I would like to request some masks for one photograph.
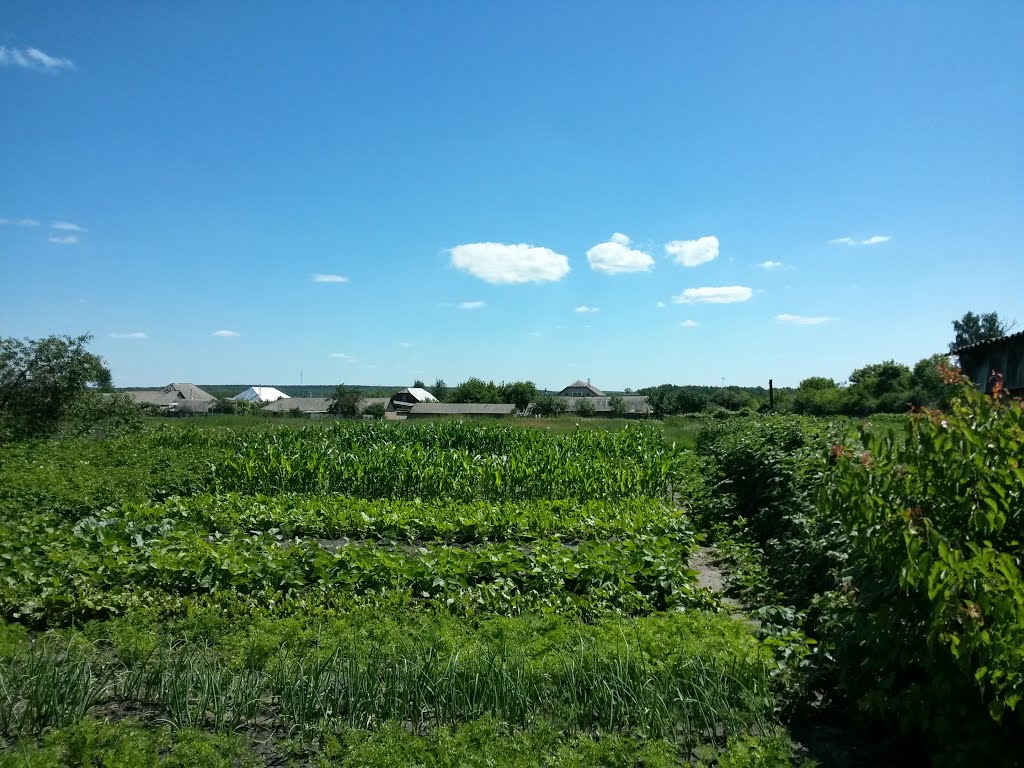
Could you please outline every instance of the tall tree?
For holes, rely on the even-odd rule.
[[[959,320],[952,321],[956,338],[948,345],[951,352],[963,347],[983,341],[1002,337],[1012,328],[1013,324],[1000,320],[996,311],[978,315],[969,311]]]
[[[359,404],[360,396],[358,391],[343,384],[339,384],[335,389],[327,409],[328,413],[345,417],[355,417],[359,415]]]
[[[80,336],[51,336],[37,340],[9,338],[0,338],[0,440],[14,440],[50,436],[60,431],[62,423],[72,413],[75,403],[90,392],[111,391],[111,372],[100,357],[87,351],[85,346],[93,337],[87,334]]]
[[[446,402],[449,394],[449,389],[444,379],[438,378],[435,382],[431,392],[440,402]]]

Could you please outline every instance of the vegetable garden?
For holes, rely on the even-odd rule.
[[[1019,737],[1024,608],[1021,574],[1021,419],[1019,406],[966,393],[947,416],[928,413],[879,428],[794,417],[745,417],[710,422],[691,452],[644,426],[556,435],[541,430],[457,422],[402,426],[345,422],[296,428],[208,428],[175,424],[116,439],[31,442],[0,447],[0,765],[259,765],[734,766],[815,764],[784,729],[837,716],[872,727],[887,721],[886,739],[936,763],[962,764],[964,749],[1009,766]],[[710,543],[729,567],[731,588],[756,621],[732,615],[736,607],[698,584],[693,552]],[[944,734],[955,720],[965,736],[958,743]]]

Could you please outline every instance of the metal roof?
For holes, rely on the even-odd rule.
[[[283,398],[291,397],[274,387],[262,386],[253,386],[238,394],[230,398],[232,400],[243,400],[251,402],[268,403],[276,401]]]
[[[977,349],[986,346],[1016,339],[1024,337],[1024,330],[1015,333],[1003,336],[998,338],[985,340],[981,341],[952,350],[951,354],[958,354],[962,352]]]
[[[425,389],[417,387],[411,387],[400,390],[397,394],[401,394],[405,393],[411,395],[416,401],[421,403],[426,402],[437,402],[437,398]]]

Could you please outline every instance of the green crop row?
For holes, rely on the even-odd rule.
[[[0,608],[6,616],[37,621],[57,621],[120,610],[125,599],[147,589],[178,596],[231,591],[259,600],[300,591],[361,597],[395,593],[464,610],[514,612],[547,608],[587,614],[608,609],[636,614],[679,607],[714,606],[714,597],[696,587],[694,572],[686,567],[690,544],[663,537],[640,535],[613,542],[587,540],[573,546],[556,539],[539,539],[525,546],[501,541],[467,549],[448,545],[386,547],[349,542],[320,542],[309,538],[289,539],[279,534],[205,534],[171,519],[151,524],[117,518],[85,518],[71,527],[10,523],[0,526]]]
[[[618,538],[638,535],[670,536],[681,545],[694,542],[695,536],[688,513],[657,500],[629,499],[616,502],[589,502],[536,500],[528,502],[451,502],[362,499],[339,495],[292,494],[250,496],[235,493],[218,495],[204,494],[191,497],[175,497],[158,504],[125,506],[116,513],[125,520],[156,522],[163,520],[185,521],[202,530],[228,533],[266,531],[287,535],[336,539],[340,538],[443,541],[451,543],[468,543],[486,540],[531,540],[559,535],[568,541],[592,538]]]
[[[253,727],[291,733],[338,728],[373,728],[390,719],[427,729],[488,717],[523,728],[545,720],[568,732],[605,732],[673,738],[689,745],[723,734],[738,735],[753,727],[764,728],[773,704],[768,668],[759,645],[726,618],[674,616],[605,624],[590,628],[550,624],[543,650],[535,639],[519,647],[513,640],[538,621],[505,619],[469,632],[445,619],[405,623],[409,632],[392,642],[364,642],[362,635],[389,631],[382,621],[362,613],[360,636],[352,637],[350,627],[317,626],[314,642],[281,642],[280,634],[295,622],[259,623],[253,635],[265,634],[281,643],[272,653],[237,664],[223,648],[181,638],[163,638],[142,649],[137,643],[123,654],[125,626],[98,625],[89,629],[95,640],[80,632],[8,637],[0,654],[0,736],[17,737],[74,724],[98,706],[142,707],[157,712],[176,727],[207,727],[221,732]]]

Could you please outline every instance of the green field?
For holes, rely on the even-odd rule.
[[[954,413],[855,421],[757,415],[634,423],[561,418],[512,424],[453,420],[413,423],[221,419],[156,420],[123,438],[13,442],[0,449],[0,766],[268,765],[433,766],[745,766],[905,764],[903,749],[941,765],[961,765],[968,754],[1010,766],[1024,725],[1020,710],[1024,582],[1020,575],[1022,411],[976,396]],[[714,561],[724,570],[728,597],[704,586]],[[924,692],[913,682],[924,677],[943,683]]]

